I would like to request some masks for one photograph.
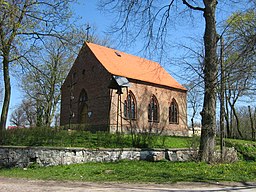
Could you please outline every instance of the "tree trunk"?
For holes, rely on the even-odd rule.
[[[3,137],[3,133],[6,127],[6,124],[9,107],[11,92],[10,78],[9,71],[9,58],[6,54],[5,57],[3,59],[3,67],[4,83],[5,91],[4,98],[1,115],[0,128],[0,144],[2,143],[4,138]]]
[[[221,72],[220,77],[221,75],[220,84],[221,82],[220,91],[220,138],[221,154],[221,158],[223,161],[224,147],[224,136],[225,122],[224,124],[225,118],[225,105],[224,107],[225,101],[224,102],[225,94],[225,82],[224,65],[224,42],[223,37],[221,37],[221,41],[220,58],[220,68]]]
[[[237,130],[240,138],[241,140],[243,138],[242,133],[240,130],[240,122],[235,109],[234,105],[231,105],[231,110],[232,110],[235,117]]]
[[[227,137],[230,138],[231,138],[231,132],[230,125],[229,110],[227,98],[227,94],[226,85],[225,87],[225,99],[226,97],[225,104],[225,108],[226,106],[225,113],[226,127],[227,133]]]
[[[204,0],[205,7],[204,14],[206,25],[204,37],[205,54],[204,63],[204,79],[205,89],[204,98],[203,109],[201,113],[202,117],[202,128],[200,144],[199,151],[199,159],[209,163],[213,161],[213,157],[215,148],[216,122],[216,86],[217,70],[216,49],[217,39],[216,28],[215,13],[217,2],[216,0]]]
[[[194,118],[192,117],[191,119],[191,123],[193,134],[194,135],[195,135],[194,122]]]
[[[248,106],[249,115],[251,128],[252,130],[252,140],[255,141],[255,134],[254,125],[253,121],[252,114],[250,106]]]

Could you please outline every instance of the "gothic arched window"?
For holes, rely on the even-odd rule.
[[[130,90],[127,96],[127,98],[124,102],[124,116],[126,119],[130,119],[135,120],[136,118],[136,100],[134,95]]]
[[[153,95],[150,100],[150,102],[148,106],[148,119],[151,123],[152,121],[154,122],[158,122],[159,120],[159,105],[156,97],[154,96],[156,95]]]
[[[177,125],[178,121],[178,113],[179,115],[178,109],[178,105],[175,99],[173,99],[170,105],[169,110],[169,123],[176,123]]]

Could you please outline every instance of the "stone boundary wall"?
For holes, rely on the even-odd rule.
[[[0,146],[0,167],[27,167],[31,164],[36,163],[41,166],[45,166],[66,165],[79,163],[94,162],[112,162],[122,160],[136,160],[159,161],[163,160],[170,161],[188,161],[192,159],[196,152],[188,149],[144,149],[130,148],[110,149],[104,148],[96,149],[74,148],[67,148],[45,147],[22,147],[4,146]],[[237,151],[231,150],[230,154],[233,154],[235,151],[235,156]]]

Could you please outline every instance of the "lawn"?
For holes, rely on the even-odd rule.
[[[144,148],[188,148],[193,139],[186,137],[176,137],[162,136],[150,134],[136,134],[135,136],[122,134],[112,134],[105,132],[101,132],[93,133],[85,131],[73,131],[61,130],[50,128],[33,128],[29,129],[25,128],[18,128],[20,129],[8,130],[5,132],[5,136],[3,141],[3,145],[22,146],[41,146],[72,147],[95,148],[105,147],[106,148],[129,148],[133,147]]]
[[[210,165],[205,163],[185,162],[187,163],[177,162],[156,162],[134,161],[120,161],[122,162],[100,163],[93,163],[79,164],[64,166],[47,167],[41,168],[36,166],[32,166],[26,169],[17,168],[9,169],[0,169],[0,176],[8,177],[36,179],[49,180],[69,180],[80,181],[103,182],[119,182],[142,183],[163,183],[186,182],[228,181],[241,182],[256,181],[256,162],[248,162],[242,161],[231,164],[218,164]]]
[[[225,181],[244,182],[251,181],[256,182],[256,168],[255,155],[256,147],[255,142],[247,141],[225,139],[226,146],[235,147],[240,153],[244,160],[251,160],[249,161],[240,161],[230,164],[214,164],[210,165],[205,163],[191,162],[156,162],[134,161],[125,161],[106,163],[92,163],[78,164],[66,166],[44,167],[38,167],[38,165],[32,165],[25,169],[18,168],[6,169],[0,169],[0,176],[5,177],[11,177],[50,180],[69,180],[82,181],[105,182],[134,182],[146,183],[150,182],[157,183],[190,182]],[[133,147],[173,148],[177,148],[198,147],[199,141],[198,137],[189,138],[185,137],[176,137],[148,135],[143,134],[137,135],[135,139],[130,135],[116,134],[112,134],[100,132],[94,134],[84,131],[74,131],[70,132],[63,130],[58,130],[46,128],[36,128],[32,129],[24,129],[10,130],[5,133],[4,145],[11,145],[36,146],[78,147],[91,148],[107,147],[108,148]]]

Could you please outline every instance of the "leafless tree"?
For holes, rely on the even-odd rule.
[[[135,0],[102,0],[102,6],[111,10],[118,11],[119,15],[116,27],[116,30],[128,34],[129,34],[136,29],[134,37],[143,34],[148,40],[145,47],[152,47],[156,50],[162,50],[163,46],[166,41],[167,30],[170,25],[170,19],[176,4],[178,8],[182,2],[184,8],[193,11],[200,11],[204,17],[205,22],[204,45],[204,67],[203,71],[204,77],[204,96],[203,109],[201,113],[202,117],[202,133],[199,152],[200,160],[210,162],[212,161],[214,152],[215,144],[216,120],[216,89],[217,69],[216,50],[218,38],[216,30],[216,20],[215,11],[216,13],[217,0],[205,0],[199,3],[199,2],[185,0],[179,1],[174,0],[161,2],[154,0],[145,1]],[[152,41],[155,45],[151,46]]]
[[[200,108],[202,105],[202,91],[200,86],[198,86],[199,81],[195,81],[197,82],[192,82],[185,87],[188,89],[188,94],[187,98],[188,104],[188,108],[190,108],[192,112],[191,117],[191,125],[193,133],[193,135],[195,134],[195,130],[194,129],[195,123],[194,119],[198,112],[199,112]]]
[[[25,127],[26,123],[26,116],[25,118],[24,113],[22,109],[21,108],[17,108],[16,110],[12,112],[10,122],[11,123],[16,126],[19,127]]]
[[[18,127],[27,127],[25,126],[33,127],[35,126],[36,118],[36,111],[34,103],[30,100],[23,100],[21,104],[12,112],[10,120],[10,123],[17,126]]]

